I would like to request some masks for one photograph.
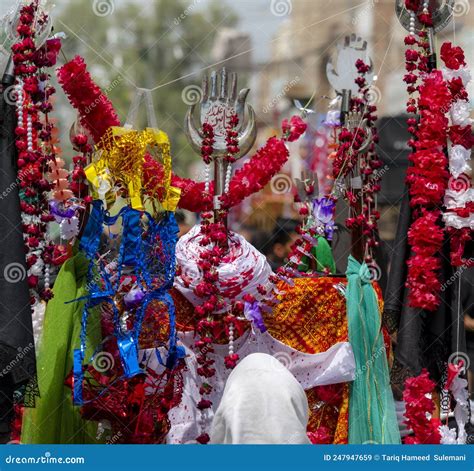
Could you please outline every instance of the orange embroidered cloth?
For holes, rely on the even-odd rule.
[[[344,294],[347,283],[346,277],[321,277],[317,278],[295,278],[293,287],[283,283],[277,287],[281,293],[280,302],[274,309],[271,315],[265,315],[265,324],[273,337],[291,347],[306,353],[319,353],[327,350],[337,342],[348,342],[348,331],[346,313],[346,302]],[[348,440],[348,416],[349,386],[346,382],[337,385],[321,386],[307,391],[310,413],[308,431],[314,442],[323,443],[345,444]],[[383,304],[380,288],[374,283],[382,313]]]

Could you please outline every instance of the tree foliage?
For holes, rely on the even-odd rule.
[[[181,98],[183,88],[190,84],[200,85],[202,74],[196,72],[210,64],[210,51],[219,28],[234,25],[236,21],[235,14],[220,4],[195,0],[191,1],[173,0],[156,0],[144,2],[111,0],[99,2],[87,0],[70,1],[60,10],[55,22],[56,31],[64,31],[68,37],[63,44],[63,51],[68,59],[79,53],[84,57],[96,81],[106,91],[124,123],[136,86],[148,88],[160,87],[153,94],[158,124],[171,138],[175,166],[183,173],[193,156],[183,131],[183,121],[187,106]],[[141,111],[139,126],[146,126],[146,115],[144,107]],[[99,11],[97,6],[102,3],[103,9]],[[188,77],[173,81],[184,76]]]

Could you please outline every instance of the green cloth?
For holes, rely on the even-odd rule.
[[[56,279],[53,290],[54,296],[47,306],[41,341],[37,361],[37,367],[40,395],[35,408],[25,409],[22,428],[22,442],[26,444],[73,444],[96,443],[97,422],[82,420],[78,406],[73,405],[71,388],[63,384],[64,380],[71,371],[73,363],[73,349],[79,347],[83,301],[65,304],[86,294],[86,278],[88,261],[80,252],[64,263]],[[90,313],[88,327],[88,348],[86,358],[92,354],[92,349],[101,341],[100,317],[97,308]]]
[[[336,269],[336,266],[333,255],[332,250],[327,240],[323,237],[318,235],[317,237],[317,243],[311,248],[311,252],[313,256],[316,260],[316,271],[321,272],[328,268],[330,273],[335,273]],[[306,272],[310,270],[312,261],[309,256],[306,255],[302,257],[300,265],[298,266],[298,270],[302,272]]]
[[[389,372],[381,325],[379,308],[375,291],[372,285],[370,272],[368,267],[365,263],[361,265],[356,259],[350,256],[348,263],[347,273],[348,282],[346,291],[348,327],[349,340],[353,349],[356,365],[355,380],[351,383],[349,405],[349,444],[375,443],[380,444],[400,444],[400,438],[393,396],[390,384]]]

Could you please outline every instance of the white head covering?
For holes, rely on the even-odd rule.
[[[305,392],[293,375],[276,359],[270,355],[262,353],[254,353],[243,359],[232,372],[227,381],[222,399],[213,420],[211,434],[211,443],[216,444],[310,444],[306,434],[306,428],[308,420],[308,404]]]
[[[272,272],[270,267],[263,255],[240,235],[229,231],[228,236],[229,251],[222,259],[217,267],[218,277],[217,285],[219,289],[219,296],[228,301],[220,313],[225,313],[231,300],[241,300],[245,294],[252,294],[258,301],[261,297],[256,287],[268,284],[268,279]],[[198,265],[201,253],[209,248],[200,245],[202,237],[200,225],[195,225],[190,231],[178,240],[176,247],[176,261],[181,272],[175,277],[174,286],[194,305],[200,304],[203,300],[194,293],[194,289],[202,280],[203,275]]]

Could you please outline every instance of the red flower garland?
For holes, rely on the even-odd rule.
[[[432,418],[428,420],[427,415],[433,413],[435,406],[433,400],[425,396],[434,390],[435,384],[429,377],[428,372],[424,369],[418,377],[408,378],[405,382],[405,388],[403,394],[403,399],[406,405],[405,418],[406,416],[405,424],[413,431],[414,436],[405,437],[405,444],[439,444],[441,437],[439,430],[440,423],[439,419]]]
[[[88,71],[85,63],[82,57],[76,56],[73,60],[60,67],[57,71],[58,80],[74,108],[78,111],[81,123],[93,136],[94,142],[98,142],[109,127],[121,125],[119,119],[110,101],[100,89],[93,81]]]
[[[407,170],[407,182],[409,186],[410,204],[413,209],[413,221],[408,234],[412,254],[407,262],[408,270],[406,285],[409,289],[409,306],[435,311],[439,303],[440,282],[438,276],[441,265],[439,254],[443,240],[443,230],[440,224],[440,213],[437,208],[441,207],[448,180],[447,161],[444,151],[447,144],[447,131],[448,121],[444,115],[448,108],[451,98],[448,87],[440,71],[427,72],[427,58],[426,51],[429,47],[425,32],[419,32],[420,40],[410,33],[405,39],[405,44],[412,46],[416,44],[420,47],[420,51],[406,50],[406,74],[404,79],[407,84],[407,90],[409,94],[419,90],[418,102],[410,96],[407,106],[407,111],[414,114],[419,110],[420,117],[419,124],[414,116],[408,119],[409,131],[415,136],[409,143],[413,150],[409,158],[414,165]],[[426,28],[431,25],[430,15],[421,14],[417,17]],[[419,6],[419,2],[408,2],[407,7],[417,13]],[[417,87],[417,70],[422,73],[422,84]]]

